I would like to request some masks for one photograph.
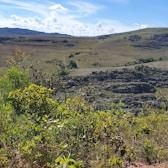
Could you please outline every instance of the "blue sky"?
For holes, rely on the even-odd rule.
[[[168,27],[168,0],[82,0],[17,0],[0,0],[0,27],[15,27],[24,28],[41,31],[48,32],[55,32],[68,34],[78,36],[94,36],[99,35],[116,33],[129,31],[149,27]]]

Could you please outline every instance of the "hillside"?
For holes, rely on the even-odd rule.
[[[65,34],[53,33],[48,33],[36,31],[27,29],[15,28],[0,28],[0,36],[22,36],[20,35],[28,36],[69,36]]]
[[[86,72],[90,73],[94,70],[109,69],[116,67],[122,67],[144,63],[155,63],[159,61],[163,62],[167,61],[168,57],[168,28],[162,29],[154,29],[146,29],[130,32],[125,33],[102,36],[96,37],[82,37],[60,36],[62,37],[54,36],[44,36],[39,33],[39,36],[29,35],[25,36],[20,34],[21,35],[1,36],[0,39],[0,51],[1,49],[0,58],[0,67],[4,67],[7,59],[13,55],[15,51],[19,49],[21,51],[28,54],[30,56],[26,63],[27,64],[32,64],[37,65],[38,68],[44,69],[49,72],[54,72],[55,69],[60,61],[64,64],[66,64],[71,60],[75,61],[78,68],[70,71],[74,75],[79,75],[86,74]]]

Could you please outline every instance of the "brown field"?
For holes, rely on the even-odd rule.
[[[146,29],[125,33],[96,37],[89,38],[89,37],[45,37],[22,36],[8,37],[5,39],[2,37],[0,37],[0,67],[6,67],[6,63],[7,59],[13,56],[16,50],[19,50],[29,55],[29,57],[25,62],[24,60],[24,64],[27,68],[31,64],[35,65],[38,68],[46,71],[47,72],[53,72],[56,70],[58,62],[61,61],[66,65],[70,60],[74,60],[77,63],[78,67],[77,69],[70,70],[71,74],[76,75],[82,75],[87,74],[94,70],[106,70],[128,66],[133,66],[140,63],[136,63],[134,62],[142,58],[144,59],[153,58],[155,61],[145,63],[148,65],[164,68],[167,68],[168,62],[167,63],[168,57],[168,37],[167,39],[168,29],[161,29]],[[155,38],[154,39],[155,35],[162,35],[158,37],[160,38]],[[139,41],[136,36],[140,37]]]

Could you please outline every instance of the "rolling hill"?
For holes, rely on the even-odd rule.
[[[30,36],[69,36],[65,34],[53,33],[48,33],[36,31],[27,29],[15,28],[0,28],[0,36],[19,36],[21,35],[28,36],[32,35]]]
[[[105,70],[118,67],[132,66],[134,65],[147,63],[157,65],[162,67],[162,62],[165,68],[167,67],[168,51],[168,28],[152,28],[144,29],[130,32],[94,37],[74,37],[65,35],[55,34],[48,34],[29,30],[21,29],[12,29],[6,28],[4,29],[0,29],[0,61],[0,67],[6,67],[6,60],[12,56],[13,56],[16,50],[20,50],[22,52],[27,53],[30,57],[24,64],[34,64],[39,68],[51,72],[55,71],[57,65],[60,61],[65,64],[72,60],[76,62],[78,69],[71,69],[71,74],[76,75],[88,74],[94,70]]]

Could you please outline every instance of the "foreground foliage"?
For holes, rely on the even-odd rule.
[[[147,108],[136,117],[132,114],[123,110],[124,106],[121,102],[118,104],[113,104],[111,110],[107,111],[94,111],[92,107],[88,106],[86,102],[82,100],[80,96],[69,97],[64,103],[59,103],[52,98],[52,90],[48,88],[31,83],[25,73],[21,72],[16,68],[8,70],[7,74],[0,79],[0,86],[4,86],[4,83],[8,81],[8,86],[1,89],[0,100],[0,167],[25,167],[36,168],[40,167],[51,168],[67,168],[98,167],[124,167],[126,162],[141,161],[150,164],[168,161],[168,144],[167,140],[168,136],[168,114],[164,108],[162,110]]]

